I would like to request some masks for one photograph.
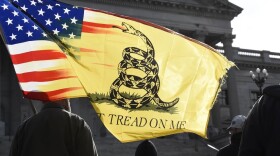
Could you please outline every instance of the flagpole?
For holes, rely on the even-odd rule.
[[[29,99],[28,101],[35,116],[36,113],[37,115],[37,110],[32,101],[32,100]]]

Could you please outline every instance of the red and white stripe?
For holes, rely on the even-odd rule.
[[[67,59],[67,57],[59,47],[57,44],[51,41],[41,40],[37,41],[30,41],[12,45],[8,45],[8,47],[21,88],[25,96],[32,99],[43,100],[55,100],[67,98],[76,97],[87,96],[78,78]]]

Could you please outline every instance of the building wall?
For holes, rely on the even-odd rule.
[[[167,6],[163,6],[159,4],[154,4],[142,3],[132,3],[124,0],[123,3],[117,3],[117,5],[101,3],[101,1],[83,1],[63,0],[66,2],[70,2],[77,5],[98,9],[138,18],[152,22],[164,26],[168,27],[186,35],[190,35],[196,37],[199,41],[204,41],[206,37],[213,34],[218,35],[231,34],[232,30],[228,17],[224,17],[219,14],[213,14],[213,12],[199,11],[200,7],[179,9],[179,8]],[[1,66],[2,68],[1,81],[4,82],[1,88],[1,106],[3,107],[2,112],[2,120],[7,123],[6,131],[9,131],[9,134],[14,134],[16,125],[30,116],[34,114],[30,104],[31,101],[23,99],[16,79],[15,74],[10,61],[8,57],[7,50],[2,48],[3,53],[7,57],[2,57],[3,62]],[[81,110],[80,106],[73,109],[83,116],[87,119],[92,120],[93,115]],[[91,127],[94,127],[92,121],[89,121]],[[16,112],[14,116],[10,114]],[[194,0],[192,3],[197,4]],[[217,40],[221,40],[218,36]],[[4,47],[3,42],[1,47]],[[81,101],[77,101],[78,104]],[[15,109],[11,108],[15,106]]]
[[[252,92],[259,93],[259,89],[255,83],[250,76],[249,71],[253,71],[256,75],[255,69],[258,68],[263,69],[267,69],[269,75],[262,88],[264,88],[271,85],[275,85],[279,84],[279,80],[280,72],[279,74],[280,64],[280,55],[279,53],[264,51],[259,51],[239,48],[235,47],[233,51],[234,55],[234,61],[236,65],[237,72],[235,72],[236,80],[237,93],[238,99],[234,101],[235,105],[238,105],[239,110],[239,114],[247,115],[250,110],[257,99],[256,95],[252,94]],[[217,107],[221,105],[221,101],[217,101]],[[222,121],[228,120],[226,117],[221,117]],[[220,109],[224,109],[223,105]],[[225,85],[224,89],[228,88]],[[228,126],[225,125],[221,127]]]
[[[0,86],[0,96],[1,94],[0,101],[0,121],[4,122],[5,128],[5,135],[10,135],[14,134],[17,128],[21,121],[20,119],[21,109],[20,105],[23,101],[22,95],[17,80],[14,69],[9,56],[5,47],[2,40],[0,42],[1,51],[0,49],[1,55],[0,54],[1,62],[0,72],[1,76],[0,81],[1,79]]]
[[[236,16],[219,13],[216,14],[212,12],[207,13],[207,9],[200,11],[201,7],[181,9],[169,6],[164,6],[154,4],[150,5],[143,3],[132,4],[128,1],[124,1],[116,5],[117,2],[109,4],[96,0],[86,1],[62,0],[68,2],[78,5],[107,11],[138,18],[152,22],[169,28],[188,36],[193,37],[212,46],[219,42],[224,43],[223,47],[217,47],[223,54],[236,63],[238,69],[231,69],[233,72],[229,75],[234,77],[234,83],[227,83],[222,87],[228,94],[219,94],[219,99],[214,106],[211,112],[212,113],[208,130],[210,139],[215,146],[220,147],[226,143],[228,143],[226,137],[224,129],[228,126],[231,119],[234,115],[239,114],[246,115],[254,103],[254,97],[250,92],[259,90],[249,76],[249,71],[254,70],[258,67],[267,69],[269,73],[269,77],[264,86],[279,84],[280,73],[278,73],[280,67],[279,54],[266,51],[258,51],[236,48],[231,47],[230,41],[234,38],[230,22]],[[0,45],[1,49],[0,58],[0,88],[0,121],[5,123],[5,135],[13,135],[18,125],[23,121],[34,114],[31,103],[32,102],[38,111],[41,109],[41,103],[37,101],[32,101],[23,98],[7,51],[1,39]],[[71,100],[73,112],[84,118],[91,128],[98,147],[102,156],[110,155],[118,153],[123,156],[132,155],[138,142],[130,144],[121,144],[108,132],[97,116],[87,98],[80,98]],[[175,147],[177,146],[189,148],[189,153],[194,153],[191,155],[215,155],[214,151],[206,147],[206,144],[200,142],[186,134],[181,134],[163,138],[164,141],[172,143],[175,139],[180,142],[169,148],[169,150],[179,151],[176,155],[184,155]],[[162,145],[163,140],[153,140],[159,143],[159,147],[163,152],[169,144]],[[229,99],[227,98],[232,95],[238,97]],[[196,152],[199,148],[203,151]],[[227,89],[234,87],[232,91]],[[110,147],[111,153],[107,152]],[[233,80],[226,79],[228,82]],[[272,58],[275,54],[276,58]],[[193,11],[197,9],[196,13]]]
[[[224,10],[230,9],[229,7],[221,6],[222,5],[216,6],[211,1],[205,0],[206,3],[203,4],[196,1],[189,0],[184,2],[186,6],[183,8],[176,6],[174,1],[170,6],[166,7],[166,2],[158,0],[157,3],[152,3],[154,2],[148,0],[139,2],[135,1],[126,1],[116,2],[108,0],[109,1],[91,0],[76,1],[72,0],[61,0],[75,5],[88,7],[100,10],[104,10],[122,15],[138,18],[144,20],[167,27],[187,36],[192,37],[198,40],[206,43],[212,46],[219,42],[227,42],[227,49],[225,54],[231,56],[230,54],[233,49],[230,42],[234,36],[232,34],[231,21],[236,15],[230,15],[227,13],[221,13],[219,9]],[[237,102],[232,102],[233,104],[230,104],[229,114],[227,116],[228,119],[239,113],[238,105],[233,105]],[[232,80],[228,80],[230,85],[232,89],[228,93],[232,96],[236,96],[231,99],[238,99],[236,93],[235,88],[235,76]],[[218,115],[214,116],[212,116],[216,118],[210,119],[210,125],[215,126],[221,128],[220,121],[215,121],[220,119]],[[213,12],[209,11],[214,8],[214,9],[218,9]],[[217,109],[212,112],[215,113],[219,112]],[[212,125],[213,122],[216,125]],[[231,60],[232,58],[228,58]],[[226,9],[222,8],[225,7]],[[235,11],[238,12],[239,10]]]
[[[156,24],[177,30],[195,31],[196,30],[204,30],[208,32],[220,34],[231,34],[232,30],[230,20],[226,18],[222,18],[212,15],[213,16],[207,15],[202,16],[200,15],[195,15],[194,13],[188,12],[188,9],[184,9],[180,12],[178,12],[178,8],[172,7],[165,7],[159,4],[158,5],[152,4],[145,6],[145,3],[141,3],[129,2],[125,1],[118,3],[114,4],[110,4],[102,3],[97,0],[78,1],[72,0],[61,0],[61,1],[79,6],[87,7],[99,10],[104,10],[109,12],[116,13],[122,15],[133,17],[155,23]]]

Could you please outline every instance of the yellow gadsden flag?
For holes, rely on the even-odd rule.
[[[199,42],[162,27],[149,23],[129,18],[97,11],[86,10],[84,15],[88,25],[84,30],[80,40],[74,40],[72,44],[89,50],[86,52],[74,52],[80,59],[72,61],[73,66],[91,100],[93,106],[108,130],[117,138],[122,142],[128,142],[158,137],[183,132],[192,132],[204,137],[206,137],[206,131],[209,118],[209,112],[213,105],[219,91],[221,80],[227,71],[233,64],[212,48]]]
[[[37,49],[41,48],[40,53],[48,51],[50,55],[39,55],[31,58],[41,62],[36,72],[40,72],[52,69],[47,61],[52,59],[55,63],[60,58],[59,65],[69,63],[71,67],[67,65],[67,72],[71,68],[71,75],[61,71],[60,65],[55,67],[56,72],[48,71],[48,82],[41,78],[40,82],[48,92],[49,99],[88,96],[94,108],[109,131],[122,142],[128,142],[158,137],[183,132],[192,132],[206,138],[206,131],[209,118],[209,113],[216,99],[223,78],[228,70],[234,64],[212,48],[198,41],[184,36],[166,28],[147,22],[123,16],[105,12],[77,7],[51,0],[32,6],[27,0],[19,0],[12,5],[28,6],[28,9],[19,10],[29,16],[21,15],[23,19],[33,23],[29,27],[35,37],[34,27],[40,28],[40,35],[35,39],[30,39],[32,35],[20,38],[25,40],[16,42],[20,34],[10,33],[11,29],[7,27],[6,32],[7,43],[17,47],[22,44],[38,42],[37,46],[25,47],[24,53],[32,55],[39,54],[29,47]],[[53,84],[54,90],[48,83],[57,83],[66,78],[76,83],[64,84],[65,89]],[[26,87],[28,92],[32,92],[34,96],[45,91],[32,82],[33,91]],[[80,90],[76,94],[72,91],[70,95],[65,94],[68,85]],[[21,86],[32,85],[25,79],[21,78]],[[13,62],[19,62],[18,66],[23,62],[15,61],[21,57],[15,52]],[[18,77],[22,72],[21,68],[17,68]],[[7,18],[3,18],[2,25],[6,24]],[[11,5],[7,0],[4,5]],[[38,7],[42,10],[38,15]],[[56,46],[48,46],[55,43]],[[33,78],[41,74],[35,74]],[[79,89],[83,88],[85,93]],[[50,48],[55,47],[56,51]],[[61,54],[66,55],[65,59]],[[81,84],[76,84],[78,80]]]

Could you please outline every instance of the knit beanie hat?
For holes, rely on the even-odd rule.
[[[157,156],[157,151],[155,146],[151,141],[147,140],[146,140],[142,142],[138,145],[138,146],[135,153],[135,156]]]

